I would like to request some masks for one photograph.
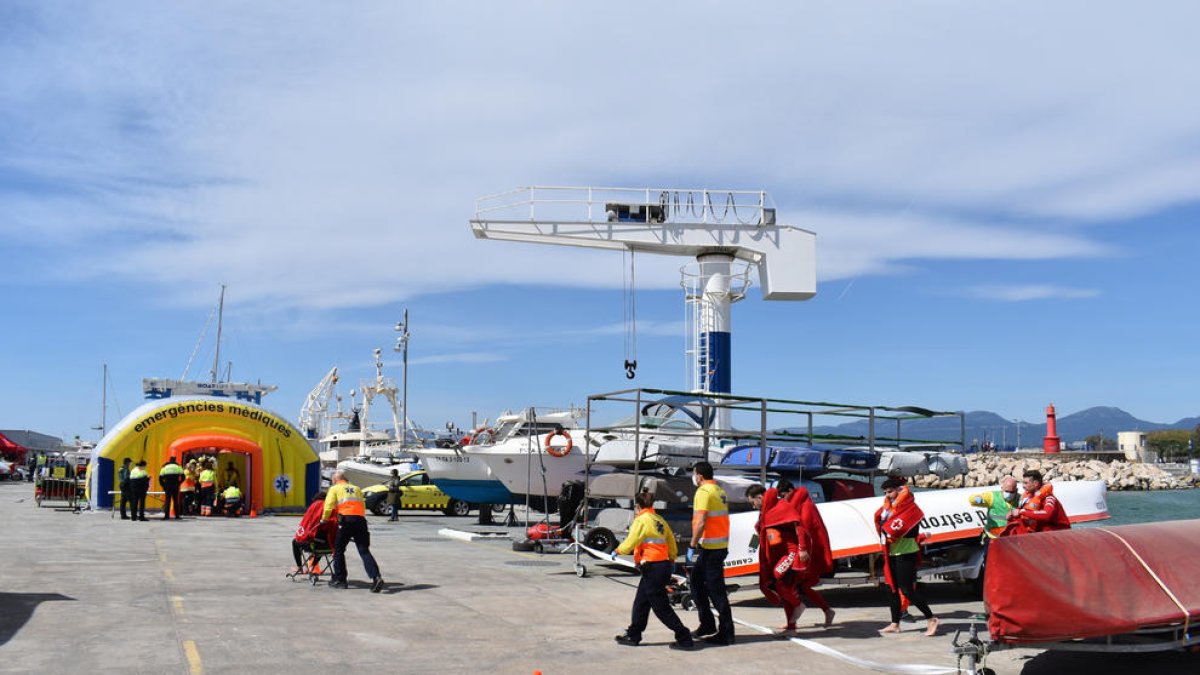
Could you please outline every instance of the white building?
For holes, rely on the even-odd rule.
[[[1143,462],[1158,462],[1157,454],[1147,448],[1147,433],[1139,431],[1120,431],[1118,435],[1118,447],[1128,460]]]

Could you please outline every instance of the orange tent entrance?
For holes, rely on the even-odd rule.
[[[169,445],[167,455],[183,465],[184,454],[194,450],[205,450],[215,448],[219,451],[238,453],[244,455],[247,467],[247,474],[242,481],[247,491],[246,497],[248,509],[247,513],[261,513],[263,509],[262,500],[262,481],[257,478],[262,475],[263,467],[262,448],[256,443],[241,437],[224,434],[193,434],[178,438]],[[221,471],[219,465],[216,469],[219,476]]]

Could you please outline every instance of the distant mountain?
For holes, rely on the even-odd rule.
[[[1117,433],[1123,431],[1153,431],[1169,429],[1194,429],[1200,422],[1200,417],[1186,418],[1171,424],[1158,423],[1141,420],[1116,407],[1100,406],[1061,416],[1057,420],[1057,434],[1066,443],[1080,442],[1091,436],[1100,434],[1107,438],[1115,438]],[[972,411],[965,414],[965,434],[968,445],[987,443],[997,446],[1015,447],[1019,441],[1021,447],[1028,448],[1040,447],[1047,430],[1044,420],[1034,423],[1010,420],[990,411]],[[905,421],[901,430],[904,437],[932,440],[959,441],[960,427],[958,418],[932,418],[934,419]],[[831,427],[814,427],[814,433],[859,436],[865,440],[869,432],[869,422],[862,420]],[[895,435],[894,426],[884,421],[876,425],[877,435]]]

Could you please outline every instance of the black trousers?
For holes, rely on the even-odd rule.
[[[164,494],[163,518],[170,518],[172,513],[172,508],[175,517],[179,518],[181,514],[181,500],[179,488],[164,488],[165,496]]]
[[[134,519],[145,520],[145,508],[147,496],[147,490],[139,489],[135,487],[132,491],[131,515]]]
[[[893,556],[887,556],[887,563],[890,567],[896,591],[889,588],[889,605],[892,623],[899,623],[901,615],[901,602],[900,593],[904,594],[912,605],[918,608],[926,619],[931,618],[933,614],[916,583],[917,552]]]
[[[374,579],[381,576],[378,566],[370,550],[370,536],[366,518],[362,516],[341,516],[339,520],[339,526],[334,548],[332,581],[345,583],[347,579],[347,573],[345,559],[345,552],[350,542],[354,542],[369,579]]]
[[[127,505],[132,509],[133,500],[131,491],[128,486],[122,486],[120,490],[120,512],[122,519],[127,518]]]
[[[697,549],[697,559],[689,577],[691,593],[699,618],[699,632],[704,633],[714,633],[723,638],[734,637],[734,627],[732,615],[724,580],[724,562],[728,553],[727,549],[702,549]],[[714,620],[711,609],[716,608],[719,619],[719,626]]]
[[[641,577],[635,596],[631,612],[631,622],[625,633],[638,641],[647,627],[649,614],[652,610],[655,615],[668,629],[672,630],[677,641],[686,644],[693,642],[689,632],[670,605],[666,589],[671,580],[673,562],[659,561],[641,565]]]

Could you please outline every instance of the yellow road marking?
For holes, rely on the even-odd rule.
[[[170,568],[164,568],[163,571],[165,577],[170,581],[174,581],[174,577],[173,573]]]
[[[180,615],[183,614],[183,609],[182,602],[183,598],[179,596],[172,596],[171,599],[173,607],[175,613]]]
[[[191,675],[202,675],[203,669],[199,653],[196,647],[195,642],[191,640],[186,640],[183,644],[186,656],[189,663],[190,671]]]

